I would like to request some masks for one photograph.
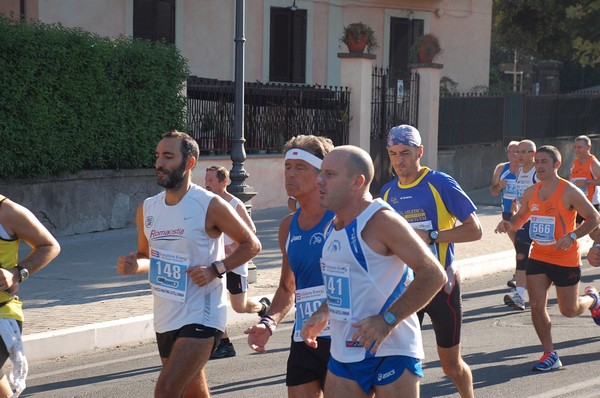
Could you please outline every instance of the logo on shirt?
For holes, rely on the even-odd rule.
[[[145,220],[145,224],[146,228],[148,228],[153,224],[154,220],[155,219],[151,216],[147,216]]]
[[[151,230],[150,233],[150,239],[160,239],[171,240],[174,238],[178,238],[184,235],[184,231],[186,231],[182,228],[175,228],[177,229],[157,230]]]
[[[291,243],[295,242],[296,241],[300,241],[302,238],[302,236],[300,235],[296,236],[291,237],[290,242]]]
[[[309,244],[312,245],[320,245],[322,244],[324,240],[324,236],[323,233],[316,233],[312,235],[309,241]]]
[[[536,203],[532,203],[530,206],[530,211],[538,211],[539,209],[539,205]]]
[[[333,240],[329,245],[327,249],[328,252],[336,252],[341,250],[341,245],[340,241],[337,240]]]

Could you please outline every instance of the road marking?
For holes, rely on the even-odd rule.
[[[580,390],[584,390],[596,386],[600,384],[600,377],[598,377],[589,379],[584,382],[581,382],[568,385],[561,388],[554,389],[551,391],[529,397],[532,398],[551,398],[563,396],[568,393],[572,393],[571,394]],[[591,394],[585,395],[577,395],[578,398],[593,398],[598,396],[597,392]]]

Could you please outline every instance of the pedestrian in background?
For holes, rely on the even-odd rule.
[[[317,337],[330,321],[331,329],[331,354],[325,386],[325,396],[329,398],[370,397],[373,393],[378,397],[419,397],[419,380],[423,375],[421,361],[424,355],[419,324],[415,312],[424,307],[446,282],[446,276],[440,264],[409,224],[381,199],[374,200],[368,190],[374,175],[374,166],[368,153],[355,146],[336,147],[325,157],[318,180],[321,206],[336,213],[326,230],[321,265],[327,300],[305,323],[302,330],[302,337],[309,346],[317,348],[320,343]]]
[[[592,232],[600,222],[600,216],[580,190],[572,184],[558,176],[558,170],[561,164],[561,154],[554,146],[542,146],[537,151],[535,157],[535,169],[540,182],[526,189],[521,199],[521,206],[516,214],[508,221],[502,220],[495,231],[502,232],[519,230],[528,219],[530,224],[528,231],[533,243],[527,266],[527,288],[530,301],[532,322],[542,345],[544,352],[538,362],[534,364],[532,370],[543,371],[560,368],[562,364],[554,347],[551,332],[551,320],[547,310],[549,289],[553,283],[555,285],[559,310],[565,317],[575,317],[589,309],[596,324],[600,325],[600,300],[597,289],[592,286],[586,287],[584,296],[578,296],[581,273],[581,260],[578,239]],[[576,228],[576,216],[579,212],[586,221]]]
[[[230,271],[225,274],[226,284],[231,305],[234,311],[238,313],[256,313],[261,317],[265,315],[271,302],[267,297],[263,297],[259,300],[247,297],[248,285],[248,262]],[[218,195],[227,202],[231,206],[254,233],[256,233],[256,228],[242,201],[227,191],[227,187],[230,182],[229,173],[227,169],[221,166],[212,166],[206,169],[205,180],[205,189]],[[236,356],[235,349],[229,338],[226,330],[216,350],[211,355],[210,359],[218,359]],[[225,254],[230,255],[238,245],[226,235],[224,236]]]
[[[291,308],[295,305],[295,319],[287,365],[286,380],[287,391],[289,398],[322,397],[330,354],[330,335],[328,327],[317,336],[318,346],[313,348],[304,344],[300,335],[303,324],[326,299],[320,265],[320,260],[325,239],[324,234],[325,227],[333,217],[333,213],[322,208],[319,202],[319,191],[317,183],[317,177],[322,165],[322,160],[333,148],[333,142],[328,138],[310,135],[299,135],[288,141],[283,148],[285,163],[285,185],[287,193],[300,207],[282,220],[279,229],[278,239],[282,256],[282,263],[280,281],[270,308],[260,323],[247,329],[248,343],[253,350],[264,353],[269,339],[278,323],[282,321]]]
[[[261,246],[256,236],[228,203],[218,196],[192,183],[191,174],[197,162],[199,150],[196,140],[184,133],[175,131],[165,134],[157,145],[155,166],[158,184],[166,190],[145,200],[137,209],[138,244],[137,253],[119,257],[116,270],[122,275],[148,273],[154,300],[154,324],[159,352],[163,366],[156,384],[155,397],[160,398],[189,396],[198,397],[210,397],[209,389],[205,374],[205,366],[226,327],[227,305],[222,275],[246,262],[260,252]],[[225,258],[223,239],[223,234],[227,235],[239,246]]]
[[[433,170],[420,164],[424,149],[419,131],[411,125],[401,125],[392,128],[387,135],[387,149],[391,164],[397,176],[381,188],[381,197],[396,211],[406,219],[421,239],[426,243],[445,269],[447,276],[447,284],[439,290],[431,302],[417,313],[421,324],[426,313],[430,316],[436,336],[437,350],[444,373],[449,376],[463,398],[473,396],[473,380],[471,371],[461,355],[462,302],[460,277],[453,263],[455,243],[480,240],[483,232],[477,214],[475,205],[454,179],[447,174]]]
[[[3,341],[0,345],[0,367],[4,365],[10,356],[14,372],[9,376],[2,374],[0,381],[0,393],[2,397],[18,397],[25,388],[28,369],[27,361],[23,351],[22,337],[23,315],[22,303],[17,295],[20,284],[25,282],[30,275],[40,270],[53,260],[60,252],[60,245],[52,235],[28,209],[0,195],[0,337]],[[32,248],[25,258],[19,261],[18,256],[20,242],[24,242]]]

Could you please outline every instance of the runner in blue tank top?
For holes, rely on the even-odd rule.
[[[250,347],[257,352],[265,353],[265,347],[277,324],[281,322],[294,304],[296,309],[295,320],[287,366],[286,383],[288,390],[288,397],[297,398],[322,396],[330,353],[330,340],[328,327],[319,335],[319,348],[311,348],[302,341],[300,333],[304,321],[315,312],[326,298],[320,266],[320,261],[324,240],[325,227],[333,217],[333,213],[325,210],[320,206],[317,179],[323,157],[334,148],[330,138],[308,135],[301,135],[291,139],[284,145],[285,161],[285,181],[287,194],[298,202],[299,209],[282,220],[279,230],[279,241],[282,254],[282,265],[280,282],[270,308],[258,324],[246,330]]]
[[[501,195],[502,220],[510,220],[511,216],[516,212],[516,196],[517,192],[516,185],[517,174],[520,166],[518,160],[518,141],[511,141],[507,146],[506,150],[507,152],[508,162],[499,163],[496,167],[493,174],[492,183],[490,187],[491,194],[495,196]],[[506,283],[510,288],[516,288],[516,281],[513,274],[513,278]],[[511,240],[514,247],[515,241],[515,232],[512,231],[507,234]]]

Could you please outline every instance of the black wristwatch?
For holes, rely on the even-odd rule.
[[[215,271],[219,278],[222,278],[222,275],[226,273],[228,271],[227,270],[223,262],[224,261],[216,261],[211,264],[211,265],[214,271]]]
[[[437,240],[439,236],[439,232],[436,230],[430,230],[429,229],[428,234],[430,240],[430,244],[434,244]]]
[[[28,270],[28,269],[25,268],[19,265],[17,265],[14,267],[18,270],[19,274],[19,283],[23,282],[24,281],[28,278],[30,274]]]

